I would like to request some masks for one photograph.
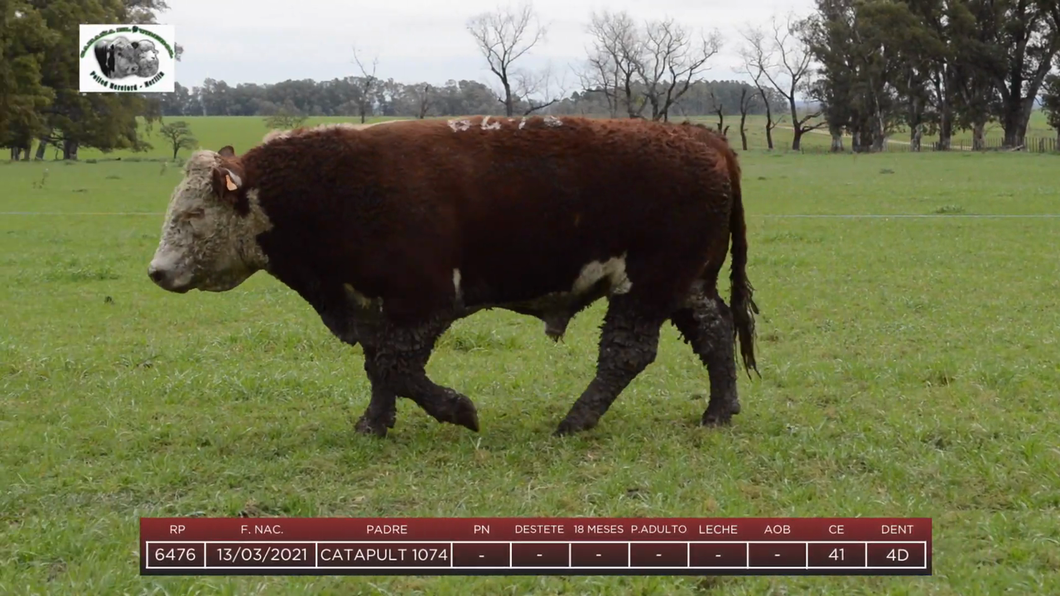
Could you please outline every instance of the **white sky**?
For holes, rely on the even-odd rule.
[[[177,41],[186,49],[177,68],[177,81],[186,86],[199,85],[207,76],[230,83],[273,83],[289,79],[329,79],[360,74],[353,62],[353,46],[364,61],[378,55],[377,76],[405,83],[421,82],[441,84],[450,79],[472,79],[490,84],[494,81],[464,24],[470,17],[506,4],[495,0],[295,0],[171,0],[171,10],[158,16],[158,23],[174,26]],[[742,41],[737,31],[747,24],[767,24],[771,15],[794,11],[801,16],[811,12],[813,0],[538,0],[532,4],[541,22],[549,25],[547,38],[516,64],[537,69],[551,61],[554,73],[567,72],[567,89],[574,90],[577,80],[567,64],[577,67],[585,60],[588,37],[585,31],[592,10],[628,11],[636,20],[672,17],[691,31],[719,29],[726,40],[721,52],[708,63],[711,69],[702,76],[709,79],[743,79],[738,73],[737,45]]]

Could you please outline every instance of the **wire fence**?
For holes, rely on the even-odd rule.
[[[1057,137],[1036,136],[1019,139],[1014,145],[1006,145],[1003,138],[988,138],[977,144],[966,140],[951,141],[948,150],[957,152],[964,151],[1020,151],[1034,153],[1055,153],[1060,154],[1060,144]],[[924,142],[918,147],[910,141],[895,139],[886,139],[879,151],[888,152],[926,152],[947,150],[938,142]],[[849,143],[849,139],[845,139],[842,146],[838,151],[827,145],[815,143],[811,145],[803,144],[799,151],[803,153],[849,153],[856,152]],[[861,152],[872,152],[875,151],[865,147]]]

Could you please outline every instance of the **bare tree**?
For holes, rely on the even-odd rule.
[[[741,87],[740,104],[740,125],[739,127],[743,151],[747,151],[748,147],[746,131],[746,118],[750,110],[754,105],[758,96],[757,91],[751,91],[747,86]]]
[[[718,117],[717,131],[723,135],[726,135],[729,127],[724,125],[724,111],[723,104],[718,101],[712,89],[711,89],[709,93],[712,108],[714,112]]]
[[[505,107],[506,116],[512,116],[514,112],[515,97],[512,86],[513,69],[512,64],[528,52],[538,43],[544,40],[546,35],[546,28],[539,24],[531,3],[527,2],[518,6],[498,7],[496,11],[483,13],[467,20],[466,27],[486,60],[490,69],[499,79],[502,89],[501,100]]]
[[[806,88],[813,71],[811,67],[811,54],[796,30],[797,21],[794,15],[789,13],[782,23],[774,16],[771,20],[771,31],[767,34],[758,29],[753,29],[743,35],[749,46],[746,56],[749,60],[748,69],[760,74],[788,103],[794,132],[792,150],[799,150],[803,134],[824,126],[825,121],[809,122],[821,115],[819,111],[798,117],[796,94]]]
[[[587,94],[592,93],[602,94],[606,102],[609,116],[613,119],[617,117],[619,107],[618,94],[618,73],[612,62],[606,56],[590,54],[582,68],[576,72],[582,91]]]
[[[784,118],[774,120],[770,98],[771,93],[768,80],[765,75],[765,67],[769,62],[766,53],[765,33],[761,28],[749,27],[740,33],[746,41],[740,49],[743,71],[750,76],[764,105],[766,116],[765,130],[768,150],[774,150],[772,131]]]
[[[612,13],[605,11],[592,14],[588,31],[592,38],[592,48],[589,52],[589,73],[594,86],[601,88],[607,97],[613,116],[617,115],[620,106],[624,107],[629,118],[639,118],[646,104],[646,97],[638,92],[639,74],[644,55],[644,45],[642,37],[633,19],[625,12]]]
[[[526,107],[523,111],[524,116],[552,105],[562,100],[566,93],[566,81],[565,77],[557,79],[553,75],[551,62],[541,72],[535,72],[521,69],[512,72],[514,96],[519,100],[526,103]]]
[[[705,69],[706,62],[717,53],[721,46],[721,33],[716,31],[707,36],[694,41],[685,29],[671,18],[660,21],[649,22],[646,26],[644,37],[644,59],[638,62],[638,73],[645,88],[645,96],[652,109],[652,119],[667,121],[670,108],[689,88],[694,77]]]
[[[412,94],[416,102],[417,116],[418,119],[424,119],[430,110],[432,103],[432,86],[427,83],[411,87]]]
[[[378,63],[378,56],[372,59],[370,72],[357,54],[357,49],[354,47],[354,61],[357,65],[362,75],[358,84],[358,96],[356,99],[356,103],[361,123],[365,123],[367,113],[372,104],[374,92],[380,81],[376,76],[376,72]]]

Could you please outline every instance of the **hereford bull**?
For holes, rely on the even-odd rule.
[[[708,369],[710,396],[702,424],[727,423],[739,410],[734,349],[738,337],[745,368],[756,371],[753,347],[755,305],[746,273],[747,247],[738,162],[726,140],[703,127],[632,120],[598,120],[548,117],[403,121],[361,130],[339,124],[271,134],[258,146],[237,157],[232,147],[192,154],[170,202],[158,248],[148,269],[151,280],[171,292],[230,290],[263,269],[298,293],[314,308],[330,331],[348,345],[362,344],[371,391],[370,403],[356,427],[359,432],[384,436],[395,423],[397,395],[409,398],[438,420],[479,430],[476,409],[469,397],[430,381],[424,370],[436,341],[454,321],[493,306],[540,318],[549,337],[560,339],[572,317],[601,297],[609,300],[600,340],[596,375],[555,431],[558,435],[593,428],[623,389],[655,359],[661,326],[670,319]],[[732,237],[731,310],[717,294],[717,281]]]

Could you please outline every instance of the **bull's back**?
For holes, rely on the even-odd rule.
[[[479,117],[426,123],[404,123],[369,129],[383,152],[393,152],[385,162],[409,164],[393,170],[391,183],[405,186],[409,195],[440,207],[434,212],[451,223],[457,236],[455,262],[472,298],[477,283],[488,301],[524,300],[547,293],[568,290],[585,266],[624,255],[647,259],[654,254],[702,252],[701,238],[712,223],[724,223],[727,192],[724,159],[716,149],[678,127],[638,121],[567,118],[500,118]]]

